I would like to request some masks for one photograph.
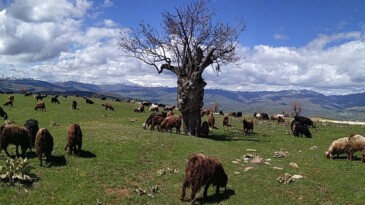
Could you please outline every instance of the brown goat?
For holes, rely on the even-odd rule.
[[[224,116],[222,124],[224,125],[222,126],[229,126],[229,120],[228,116]]]
[[[8,96],[8,100],[15,102],[14,101],[14,96],[12,95],[10,96]]]
[[[42,129],[39,129],[36,135],[35,144],[36,153],[40,161],[40,166],[42,166],[42,160],[43,154],[45,155],[46,159],[46,161],[50,161],[51,157],[51,152],[53,151],[54,141],[53,143],[53,138],[49,131],[45,128],[40,128]]]
[[[21,127],[17,125],[11,124],[7,124],[9,125],[4,125],[0,127],[0,152],[3,148],[5,151],[6,155],[10,157],[10,155],[7,150],[8,145],[13,143],[16,147],[16,156],[19,156],[18,147],[21,146],[22,155],[24,158],[27,148],[31,149],[31,139],[28,131],[25,127]]]
[[[194,203],[196,194],[200,188],[204,187],[203,197],[206,198],[207,196],[207,191],[210,185],[216,186],[216,194],[219,194],[219,188],[222,187],[226,188],[228,180],[228,178],[220,161],[217,159],[206,156],[202,154],[195,154],[188,159],[188,163],[185,170],[185,176],[182,188],[181,199],[182,200],[185,198],[186,188],[191,186],[190,202]]]
[[[28,130],[31,140],[31,147],[35,147],[35,141],[36,135],[39,129],[38,122],[37,120],[33,119],[29,119],[25,122],[24,127]]]
[[[134,110],[134,112],[145,112],[144,109],[144,105],[140,104],[142,105],[138,105]]]
[[[211,115],[209,115],[208,119],[208,123],[209,127],[210,127],[214,128],[215,120],[215,119],[212,113]]]
[[[152,116],[151,122],[151,126],[150,130],[153,131],[154,131],[154,129],[156,125],[160,125],[165,118],[165,117],[157,115],[153,115],[155,116]]]
[[[42,112],[43,110],[46,111],[45,103],[42,101],[38,102],[37,102],[35,107],[34,110],[36,110],[40,109]]]
[[[201,110],[201,116],[207,115],[208,116],[212,114],[213,114],[213,110]]]
[[[209,125],[207,121],[204,121],[201,126],[201,137],[208,137],[209,133]]]
[[[166,117],[161,123],[159,127],[159,131],[167,130],[166,131],[166,133],[169,129],[171,133],[172,132],[172,128],[176,128],[176,133],[179,133],[180,135],[180,130],[182,122],[182,116],[178,116],[174,115],[172,116]]]
[[[108,109],[114,111],[114,108],[112,104],[108,103],[105,103],[101,105],[106,108],[104,109],[106,110]]]
[[[175,115],[173,111],[168,111],[167,116],[167,117],[170,116],[171,116]]]
[[[72,109],[76,110],[77,108],[77,101],[73,100],[72,103]]]
[[[71,155],[73,151],[76,155],[76,152],[79,156],[81,150],[82,144],[82,132],[80,126],[77,124],[73,124],[71,125],[70,125],[67,131],[67,144],[65,147],[65,151],[68,147],[68,154]]]
[[[254,124],[252,120],[248,120],[244,119],[243,122],[243,129],[245,133],[253,133],[253,128]]]
[[[153,116],[157,116],[156,115],[160,116],[164,118],[166,117],[166,113],[164,112],[160,113],[151,113],[149,117],[146,119],[145,123],[143,123],[143,128],[145,129],[152,124],[152,120]]]
[[[8,115],[7,114],[1,106],[0,109],[0,116],[4,118],[4,120],[7,120],[8,119]]]
[[[5,106],[13,107],[13,101],[12,100],[8,100],[2,105]]]

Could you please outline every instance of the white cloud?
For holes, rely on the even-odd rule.
[[[221,87],[226,89],[235,88],[239,90],[272,90],[291,89],[295,88],[299,89],[303,88],[312,89],[325,93],[344,93],[364,91],[365,81],[365,71],[364,67],[365,63],[365,42],[359,38],[360,33],[351,32],[327,36],[323,35],[309,43],[306,47],[300,48],[278,47],[273,47],[262,45],[256,46],[252,49],[245,49],[239,50],[240,55],[245,57],[241,64],[234,66],[226,66],[222,68],[222,73],[217,77],[210,72],[205,72],[205,78],[208,82],[208,86],[215,87]],[[345,40],[353,39],[347,42],[327,48],[323,48],[334,41]],[[312,46],[314,42],[320,42],[320,46]]]
[[[284,34],[275,33],[277,34],[274,34],[274,38],[278,40],[284,40],[290,38],[286,35]]]

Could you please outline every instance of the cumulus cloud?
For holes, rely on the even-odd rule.
[[[342,94],[354,92],[363,92],[365,74],[364,66],[365,60],[365,43],[359,32],[352,32],[328,36],[322,35],[312,41],[306,46],[301,48],[281,47],[273,47],[265,45],[258,45],[251,49],[239,49],[238,52],[246,58],[239,64],[222,67],[222,73],[217,77],[210,72],[205,72],[205,78],[209,80],[208,85],[215,87],[221,87],[227,89],[234,88],[240,90],[263,90],[300,89],[313,89],[324,93],[331,94],[335,93]],[[344,43],[328,47],[334,41],[347,41]],[[220,81],[230,82],[226,84]]]
[[[27,77],[54,82],[71,80],[88,83],[106,84],[117,83],[129,83],[146,86],[176,86],[176,76],[168,71],[158,74],[154,67],[149,66],[136,59],[125,56],[117,47],[117,43],[120,32],[126,32],[128,28],[120,28],[119,24],[110,19],[99,19],[92,25],[86,24],[87,19],[93,15],[94,7],[98,8],[112,6],[112,2],[105,0],[100,6],[85,0],[78,0],[70,1],[16,0],[8,5],[0,5],[0,69],[7,77]],[[343,94],[353,92],[365,92],[365,45],[364,30],[351,32],[335,33],[331,35],[320,35],[302,47],[276,47],[265,45],[257,45],[253,47],[244,47],[239,45],[237,52],[243,59],[235,64],[223,65],[219,74],[209,67],[205,70],[203,76],[210,88],[220,88],[232,90],[251,91],[294,89],[310,89],[328,94]],[[278,34],[276,39],[286,39],[286,35]]]
[[[7,8],[3,9],[0,13],[0,59],[2,63],[9,63],[16,64],[28,62],[34,62],[47,60],[58,56],[63,51],[67,50],[70,45],[76,43],[77,37],[81,35],[80,29],[82,25],[82,18],[85,14],[91,3],[81,0],[77,0],[72,3],[66,0],[54,1],[32,0],[33,1],[23,0],[18,0],[11,3]]]

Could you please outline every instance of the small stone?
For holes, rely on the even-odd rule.
[[[299,168],[299,165],[298,164],[294,162],[290,162],[289,165],[294,168]]]
[[[293,175],[291,178],[294,180],[298,180],[304,177],[301,175]]]

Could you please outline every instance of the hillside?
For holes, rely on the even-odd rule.
[[[302,114],[306,116],[318,116],[342,120],[365,120],[365,93],[352,94],[348,95],[333,95],[327,96],[317,92],[309,90],[289,90],[277,91],[243,92],[215,89],[205,89],[205,107],[209,107],[214,103],[219,104],[219,109],[226,112],[237,111],[241,111],[245,113],[262,112],[271,113],[292,112],[291,107],[293,102],[298,101],[303,105]],[[147,101],[155,103],[176,104],[176,88],[162,87],[145,87],[130,85],[119,84],[111,85],[100,85],[71,82],[50,83],[48,82],[30,79],[2,79],[0,82],[0,91],[13,91],[18,92],[22,89],[32,92],[55,93],[64,93],[73,95],[90,96],[97,94],[103,95],[112,98],[119,98],[136,99],[142,101]]]
[[[44,99],[47,111],[34,111],[36,99],[18,94],[14,94],[14,107],[4,107],[10,120],[21,126],[27,119],[37,119],[40,128],[47,128],[53,137],[53,148],[51,160],[47,161],[43,158],[44,167],[42,167],[34,149],[26,151],[27,160],[31,165],[30,176],[37,180],[32,183],[10,185],[7,180],[0,180],[1,191],[0,204],[22,205],[27,204],[166,204],[186,205],[190,204],[188,200],[192,188],[187,189],[185,200],[180,201],[185,169],[188,158],[197,152],[217,158],[221,161],[228,178],[226,190],[221,188],[219,194],[215,195],[215,186],[210,186],[207,193],[208,198],[204,199],[202,190],[197,195],[197,204],[230,204],[235,205],[250,204],[362,204],[365,200],[365,188],[361,179],[364,173],[364,163],[360,162],[361,152],[355,152],[353,161],[347,160],[344,154],[331,160],[324,156],[326,150],[333,140],[355,133],[364,134],[364,127],[359,125],[349,125],[345,126],[316,120],[316,128],[310,128],[313,138],[295,137],[290,134],[290,125],[269,121],[255,121],[254,132],[250,134],[243,134],[242,118],[229,117],[229,126],[222,126],[223,115],[214,115],[217,124],[207,138],[202,138],[185,135],[182,129],[179,135],[174,127],[172,132],[159,132],[141,128],[151,111],[139,113],[133,111],[136,103],[106,101],[113,104],[115,111],[105,110],[102,105],[105,101],[92,97],[95,104],[87,104],[82,97],[70,96],[66,98],[59,97],[60,104],[51,103],[50,97]],[[67,128],[75,122],[81,126],[83,136],[82,147],[80,153],[69,156],[64,148],[67,142]],[[288,174],[304,177],[284,185],[278,181]],[[5,166],[6,155],[3,150],[0,154],[0,166]],[[10,155],[15,156],[15,146],[11,144],[7,147]],[[71,103],[75,99],[78,103],[77,109],[71,109]],[[0,94],[0,102],[4,102],[9,94]],[[8,169],[2,169],[1,176]],[[207,116],[203,116],[203,120],[207,120]],[[254,118],[250,114],[247,118]],[[291,122],[289,117],[286,121]]]

